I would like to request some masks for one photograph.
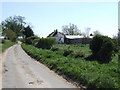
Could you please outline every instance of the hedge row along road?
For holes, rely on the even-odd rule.
[[[34,60],[25,53],[21,47],[21,45],[19,44],[15,44],[15,45],[11,47],[4,52],[4,56],[2,61],[3,65],[2,63],[3,69],[2,75],[3,74],[2,80],[3,78],[2,84],[2,88],[75,88],[77,87],[73,85],[65,80],[61,77],[56,74],[52,71],[42,64],[37,62],[37,61]]]

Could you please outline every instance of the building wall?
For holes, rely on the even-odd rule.
[[[55,39],[59,42],[57,43],[63,44],[64,42],[64,38],[62,37],[55,37],[53,38],[57,38]]]
[[[83,38],[79,38],[73,39],[65,38],[65,39],[64,43],[67,44],[89,44],[91,39]]]

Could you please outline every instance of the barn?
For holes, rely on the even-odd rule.
[[[90,39],[93,37],[85,38],[84,36],[76,35],[64,35],[63,33],[59,32],[57,31],[59,30],[54,30],[54,32],[53,32],[46,37],[53,38],[53,37],[57,39],[55,40],[57,40],[59,44],[89,44],[90,43]]]

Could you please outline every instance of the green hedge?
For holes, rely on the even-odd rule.
[[[34,45],[34,41],[35,39],[39,39],[39,37],[35,36],[30,36],[32,37],[25,38],[25,42],[26,44],[30,44]]]
[[[53,45],[57,43],[55,38],[40,38],[36,46],[36,47],[46,49],[50,49]]]

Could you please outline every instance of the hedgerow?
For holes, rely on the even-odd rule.
[[[25,38],[25,43],[28,44],[32,44],[33,45],[34,44],[34,40],[37,39],[39,39],[39,37],[35,36],[30,36],[32,37]]]
[[[57,43],[55,38],[40,38],[37,44],[36,43],[36,47],[44,49],[50,49],[53,45]]]

